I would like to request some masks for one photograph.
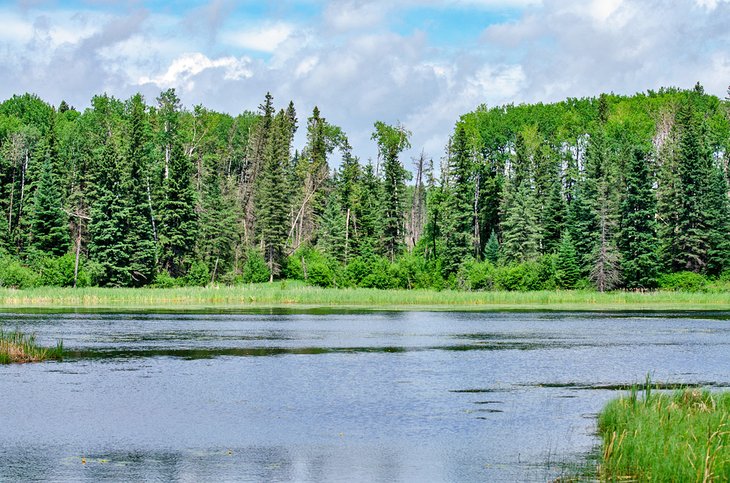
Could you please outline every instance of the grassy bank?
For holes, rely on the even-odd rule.
[[[708,293],[658,292],[646,293],[624,292],[601,293],[590,291],[476,292],[413,290],[384,290],[357,288],[331,289],[308,286],[298,282],[276,282],[233,287],[116,289],[110,288],[37,288],[22,290],[0,289],[0,309],[38,308],[160,309],[173,310],[217,309],[228,310],[275,307],[306,308],[311,307],[372,308],[399,310],[427,309],[440,310],[684,310],[730,310],[730,292]]]
[[[0,364],[36,362],[52,359],[61,359],[63,355],[63,345],[61,341],[58,342],[55,348],[46,348],[37,346],[34,335],[27,335],[18,331],[13,331],[7,332],[0,328]]]
[[[650,387],[641,399],[634,390],[630,395],[610,402],[599,416],[599,429],[603,442],[603,458],[599,468],[600,480],[615,481],[730,481],[730,393],[715,394],[697,389],[688,389],[670,394],[651,393]]]

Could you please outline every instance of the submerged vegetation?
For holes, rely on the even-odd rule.
[[[699,482],[726,481],[730,478],[730,393],[712,393],[706,390],[686,389],[669,394],[654,392],[648,379],[642,396],[635,387],[629,395],[613,401],[600,413],[598,424],[603,443],[603,458],[598,470],[601,480],[616,481],[695,481]]]
[[[35,362],[54,359],[59,361],[63,356],[63,345],[62,341],[58,341],[55,348],[45,348],[37,345],[34,334],[25,334],[17,330],[13,331],[6,331],[0,327],[0,364]]]

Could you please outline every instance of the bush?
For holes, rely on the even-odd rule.
[[[331,287],[335,286],[335,273],[329,265],[324,260],[314,260],[308,264],[307,271],[307,282],[313,285],[321,287]]]
[[[463,265],[460,275],[463,269],[464,273],[459,277],[463,277],[464,282],[462,288],[469,290],[479,291],[492,290],[495,284],[495,267],[489,261],[479,262],[472,261]]]
[[[702,275],[697,273],[684,271],[684,272],[669,273],[661,275],[658,279],[658,284],[660,288],[666,290],[695,292],[702,291],[706,286],[708,282],[706,278]]]
[[[53,258],[49,257],[42,258],[39,263],[40,280],[39,283],[44,286],[53,286],[70,287],[74,285],[75,258],[74,254],[69,253],[60,257]],[[77,284],[78,288],[90,285],[90,277],[80,260]]]
[[[210,270],[207,264],[202,261],[194,261],[184,279],[185,285],[192,286],[206,286],[210,281]]]
[[[2,256],[0,259],[0,287],[4,287],[22,289],[37,286],[39,282],[39,275],[31,269],[23,265],[17,260],[9,256]]]
[[[159,288],[171,288],[176,287],[180,285],[179,280],[171,276],[165,269],[156,274],[153,286]]]
[[[540,290],[543,286],[543,282],[540,277],[542,272],[540,263],[532,261],[519,264],[513,264],[498,268],[495,272],[495,286],[499,289],[514,291],[529,291]]]
[[[250,250],[247,255],[247,257],[242,270],[242,274],[239,280],[243,283],[257,283],[268,282],[270,278],[270,270],[264,258],[258,251]]]

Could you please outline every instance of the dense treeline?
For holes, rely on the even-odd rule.
[[[129,286],[260,282],[283,278],[300,279],[324,286],[360,286],[381,288],[548,289],[552,288],[651,289],[660,286],[694,288],[708,277],[722,278],[730,267],[728,171],[730,156],[730,115],[728,103],[704,93],[699,83],[693,90],[664,89],[630,97],[611,95],[546,104],[480,108],[461,117],[437,166],[423,155],[415,161],[413,172],[405,168],[402,152],[411,147],[409,130],[376,121],[371,139],[378,147],[378,159],[364,163],[354,156],[346,134],[324,118],[317,108],[301,124],[293,103],[277,110],[269,93],[258,110],[233,117],[198,106],[186,111],[173,89],[162,92],[151,106],[138,94],[125,101],[106,95],[93,97],[90,108],[81,113],[63,102],[57,109],[33,95],[14,96],[0,105],[0,286],[69,285]],[[306,128],[306,144],[298,150],[293,146],[296,130]]]

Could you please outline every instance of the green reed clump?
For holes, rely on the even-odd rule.
[[[706,390],[692,389],[679,390],[671,394],[652,392],[651,381],[647,378],[641,398],[639,388],[634,387],[629,395],[610,402],[599,415],[598,426],[603,442],[603,456],[599,468],[599,477],[604,480],[708,482],[713,481],[730,481],[730,393],[712,393]]]
[[[0,327],[0,364],[35,362],[47,360],[60,360],[63,356],[63,342],[59,340],[54,348],[41,347],[36,344],[35,334],[25,334],[17,330],[11,331],[6,331]]]

